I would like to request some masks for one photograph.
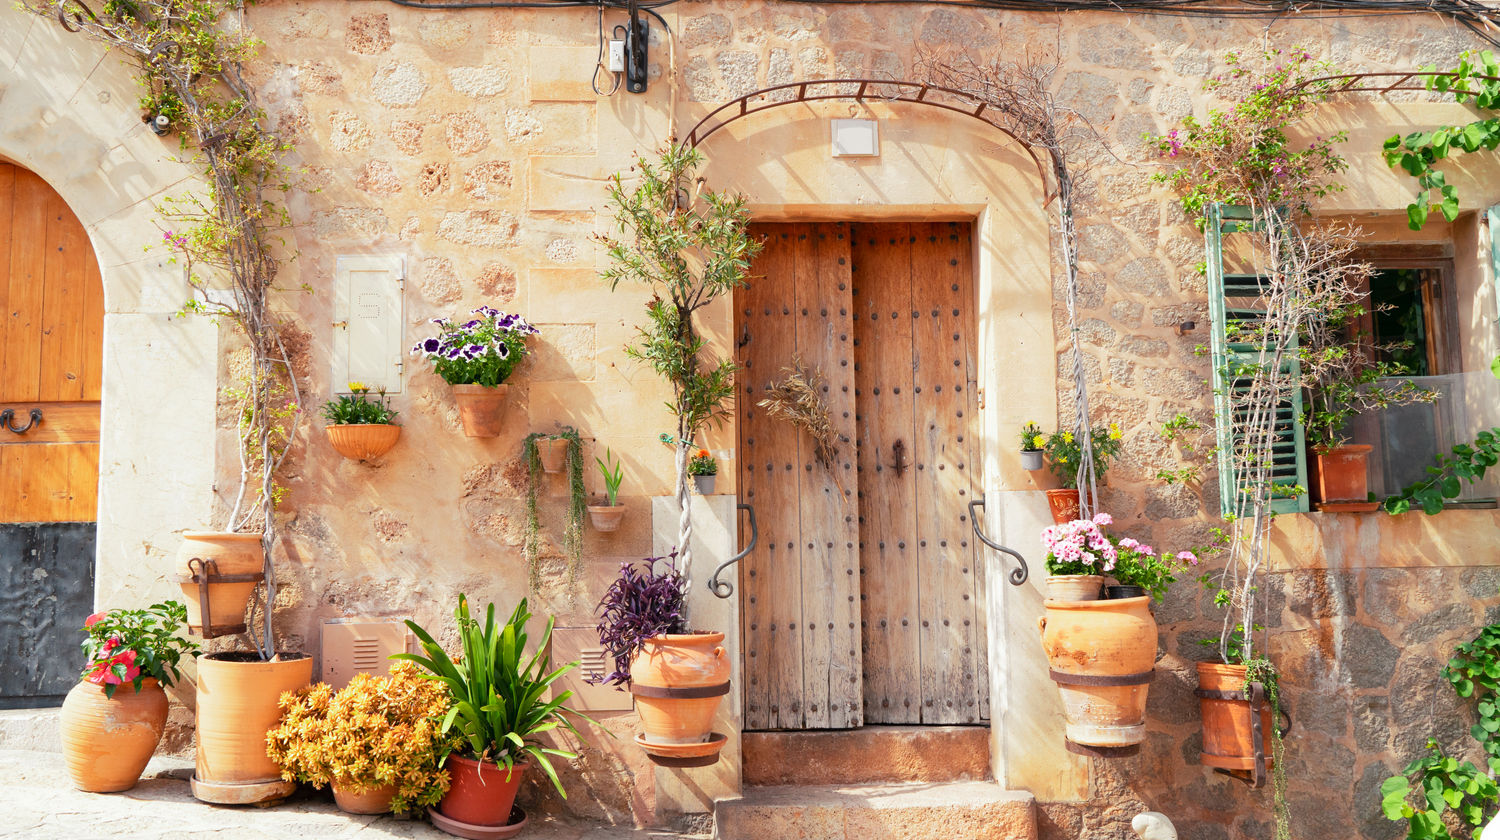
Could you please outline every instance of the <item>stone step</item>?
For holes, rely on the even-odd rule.
[[[778,732],[747,732],[741,737],[745,784],[754,786],[847,785],[919,782],[977,781],[992,778],[990,767],[990,728],[983,726],[870,726],[857,729]]]
[[[910,783],[860,786],[802,786],[746,787],[743,797],[716,803],[714,840],[953,840],[957,838],[983,838],[987,840],[1037,840],[1034,797],[1028,792],[1004,790],[992,782],[970,781],[939,783]]]
[[[27,750],[47,752],[62,752],[60,718],[60,708],[53,708],[15,709],[0,710],[0,749],[11,750]]]

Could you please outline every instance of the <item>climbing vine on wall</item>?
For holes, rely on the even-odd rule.
[[[275,589],[270,560],[274,543],[277,469],[287,456],[300,409],[298,386],[281,332],[267,305],[280,265],[278,232],[290,222],[278,199],[291,183],[282,159],[290,147],[267,128],[268,121],[243,73],[243,64],[260,45],[232,20],[243,13],[231,0],[108,0],[96,11],[81,0],[21,0],[28,11],[57,20],[67,31],[84,34],[120,52],[135,65],[143,119],[159,133],[178,136],[180,149],[204,173],[201,188],[159,203],[164,245],[184,267],[195,294],[183,310],[235,323],[249,348],[250,362],[241,388],[225,390],[237,418],[242,478],[226,522],[230,531],[261,529],[267,559],[265,605],[274,603]],[[263,610],[264,633],[252,637],[264,657],[274,651],[268,609]]]

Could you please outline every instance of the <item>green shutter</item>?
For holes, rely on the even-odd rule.
[[[1254,345],[1229,342],[1226,328],[1231,322],[1257,319],[1260,315],[1253,302],[1260,297],[1260,278],[1253,275],[1224,275],[1222,241],[1224,235],[1252,229],[1250,213],[1246,207],[1211,205],[1206,214],[1206,269],[1211,318],[1211,344],[1220,487],[1221,513],[1226,516],[1234,513],[1233,496],[1235,484],[1230,392],[1239,386],[1239,379],[1232,374],[1237,362],[1253,363],[1259,350]],[[1299,390],[1278,406],[1271,482],[1281,486],[1307,488],[1308,482],[1302,414],[1302,396]],[[1274,500],[1270,508],[1277,513],[1309,511],[1306,492]],[[1295,375],[1297,362],[1293,359],[1287,362]]]
[[[1490,241],[1491,267],[1491,278],[1494,288],[1492,292],[1495,298],[1497,310],[1497,324],[1500,324],[1500,205],[1495,205],[1488,208],[1486,215]]]

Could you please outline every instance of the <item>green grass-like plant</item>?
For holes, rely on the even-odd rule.
[[[617,459],[612,454],[612,450],[606,448],[606,460],[596,456],[596,465],[601,474],[605,484],[607,505],[612,507],[617,505],[618,492],[623,480],[623,470]]]

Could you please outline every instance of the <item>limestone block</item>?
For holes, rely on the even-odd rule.
[[[564,381],[592,381],[595,377],[595,332],[593,324],[536,324],[543,331],[540,340],[534,340],[529,361],[529,378],[535,382]]]
[[[568,102],[594,102],[598,96],[592,88],[589,70],[595,67],[598,57],[597,46],[568,47],[564,46],[534,46],[527,50],[528,74],[528,99],[533,102],[553,101]],[[600,72],[601,80],[608,77],[608,73]]]
[[[506,91],[510,77],[509,69],[494,64],[480,66],[464,66],[448,68],[447,73],[450,83],[454,90],[463,95],[476,98],[494,97]]]
[[[9,70],[13,68],[38,18],[9,5],[0,12],[0,67]]]

